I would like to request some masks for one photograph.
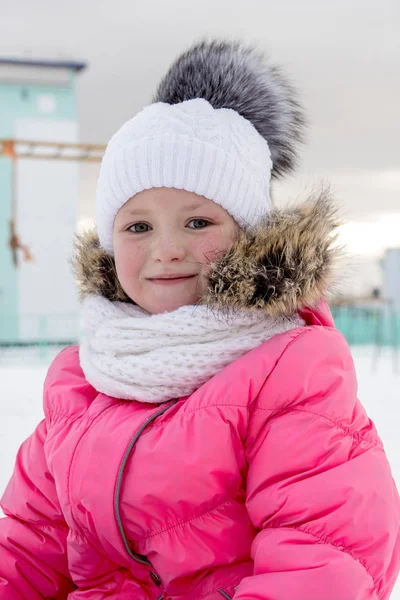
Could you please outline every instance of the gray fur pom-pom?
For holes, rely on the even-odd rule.
[[[238,43],[212,41],[196,45],[180,56],[173,64],[160,84],[153,101],[174,104],[196,98],[204,98],[215,108],[231,108],[251,122],[270,147],[273,164],[272,175],[276,177],[293,170],[296,165],[298,143],[302,141],[305,122],[302,110],[293,88],[282,74],[279,68],[268,63],[262,54],[252,47],[246,47]]]

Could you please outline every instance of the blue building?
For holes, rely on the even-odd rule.
[[[383,295],[395,306],[398,311],[400,310],[400,248],[390,248],[386,250],[382,263],[383,275]]]
[[[77,314],[77,305],[69,260],[76,223],[78,203],[78,163],[74,161],[59,161],[43,159],[43,153],[51,152],[51,145],[41,149],[42,158],[18,158],[13,140],[33,142],[31,155],[35,155],[36,142],[78,143],[76,88],[76,76],[86,66],[81,63],[0,58],[0,140],[12,140],[8,144],[3,142],[0,157],[0,344],[68,340],[71,336],[71,318]]]

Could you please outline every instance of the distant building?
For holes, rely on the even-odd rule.
[[[400,308],[400,248],[392,248],[386,250],[384,257],[382,261],[383,283],[382,296],[386,299],[392,302],[394,306]]]
[[[79,177],[78,164],[72,161],[53,161],[30,158],[18,159],[13,152],[14,141],[78,143],[78,129],[75,86],[76,74],[86,66],[81,63],[59,61],[0,58],[0,142],[3,141],[0,165],[0,343],[26,343],[50,339],[68,339],[68,319],[61,317],[78,311],[69,260],[76,222]],[[48,326],[52,316],[51,331]]]

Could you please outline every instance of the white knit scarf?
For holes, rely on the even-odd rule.
[[[80,360],[86,379],[99,391],[116,398],[153,403],[158,403],[191,394],[214,375],[236,359],[275,335],[302,325],[303,321],[297,316],[291,319],[267,317],[262,310],[250,311],[244,310],[229,312],[209,308],[205,306],[184,306],[170,313],[151,315],[137,306],[119,302],[112,302],[100,296],[90,296],[83,302],[83,315],[86,334],[80,346]]]

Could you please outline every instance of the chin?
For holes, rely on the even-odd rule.
[[[152,314],[159,314],[172,312],[184,306],[188,306],[196,304],[198,301],[198,299],[194,299],[188,298],[187,300],[181,299],[173,301],[165,301],[158,303],[153,303],[149,308],[145,309]]]
[[[183,306],[186,306],[191,303],[184,303],[180,302],[182,303],[171,304],[167,304],[162,306],[153,307],[153,310],[150,310],[151,314],[161,314],[166,313],[173,312]]]

